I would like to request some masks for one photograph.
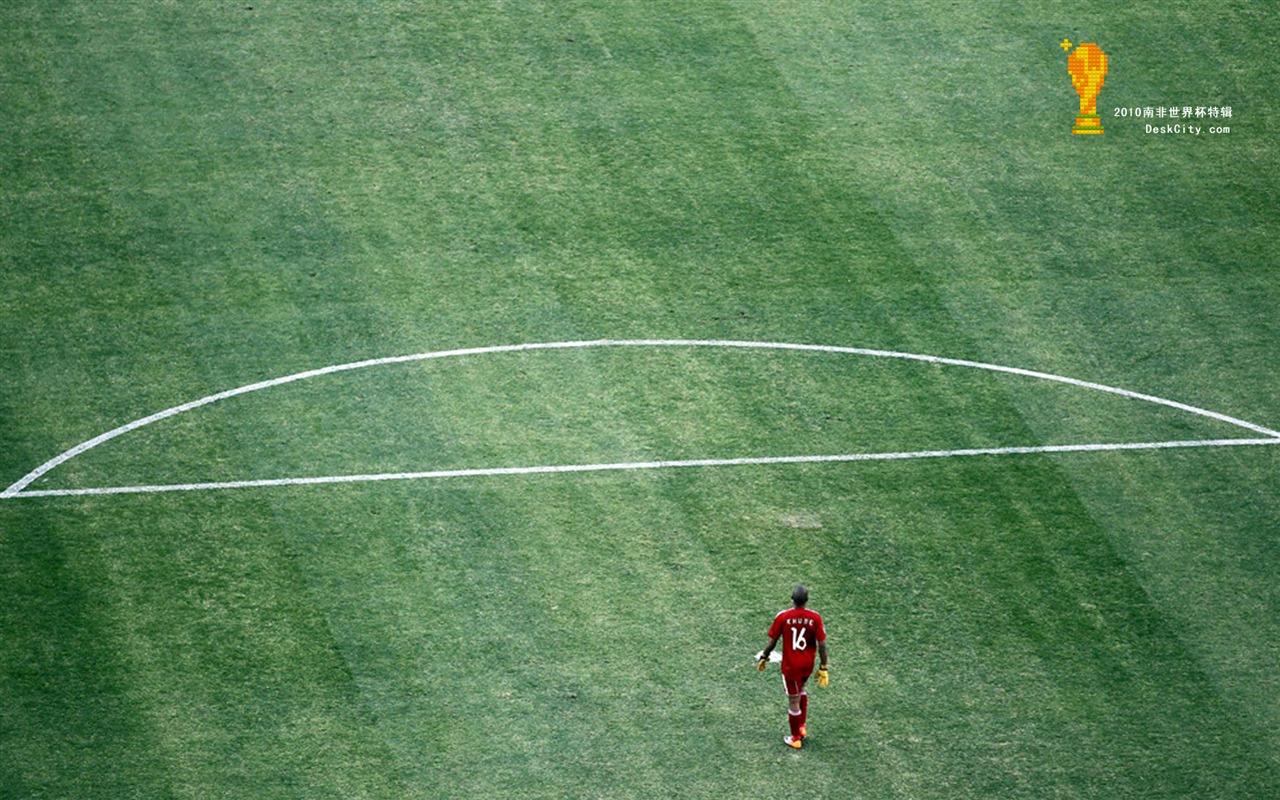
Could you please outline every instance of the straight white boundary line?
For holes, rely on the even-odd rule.
[[[1047,373],[980,362],[901,352],[824,345],[724,340],[616,339],[505,345],[440,351],[365,360],[315,369],[243,386],[184,403],[123,425],[77,445],[47,461],[1,492],[0,499],[12,498],[24,492],[27,486],[61,464],[101,444],[155,422],[225,399],[298,381],[351,370],[394,364],[462,356],[538,350],[602,347],[711,347],[810,351],[919,361],[933,364],[966,367],[1017,375],[1066,384],[1166,406],[1227,423],[1280,440],[1280,432],[1230,416],[1166,399],[1105,385]]]
[[[592,464],[460,469],[417,472],[385,473],[178,484],[145,485],[51,490],[32,490],[21,492],[17,497],[43,497],[154,493],[328,484],[499,476],[665,469],[669,468],[822,463],[901,460],[976,456],[1121,451],[1261,445],[1280,445],[1280,438],[1257,438],[1097,444],[1059,445],[855,454],[760,457],[716,459],[672,460]]]

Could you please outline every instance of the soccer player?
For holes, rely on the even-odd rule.
[[[777,614],[768,632],[769,642],[759,656],[758,669],[762,671],[767,667],[770,654],[781,638],[783,645],[781,669],[789,702],[789,722],[791,733],[782,740],[790,747],[800,749],[806,734],[808,699],[805,685],[814,668],[815,650],[821,659],[817,674],[818,685],[824,687],[828,684],[828,659],[825,631],[822,618],[818,613],[807,608],[808,590],[804,585],[797,585],[792,594],[793,607]]]

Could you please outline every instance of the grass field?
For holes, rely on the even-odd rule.
[[[11,1],[0,5],[0,484],[0,681],[0,798],[836,797],[841,798],[1280,798],[1280,340],[1280,82],[1274,69],[1280,26],[1267,3],[1170,1],[1144,10],[1101,3],[914,2],[589,0]],[[813,690],[807,746],[789,751],[782,688],[750,662],[795,582],[807,582],[830,635],[832,686]],[[1104,136],[1071,136],[1076,110],[1063,42],[1098,42],[1111,59],[1099,105]],[[167,409],[259,382],[365,360],[478,351],[335,371],[235,395],[125,431],[22,482],[62,452]],[[927,458],[502,473],[507,468],[925,453]],[[470,470],[446,477],[96,494],[80,490]],[[1212,107],[1201,134],[1157,135],[1115,108]],[[840,347],[923,355],[1060,376],[1133,394],[960,364],[839,351]],[[1045,447],[1266,439],[1272,443],[1050,453]],[[668,344],[493,350],[510,344],[667,340]],[[724,342],[824,345],[837,351],[728,346]]]

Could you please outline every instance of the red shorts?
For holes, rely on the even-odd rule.
[[[783,680],[786,693],[790,696],[796,696],[802,694],[806,683],[811,674],[811,672],[798,676],[794,675],[783,674]]]

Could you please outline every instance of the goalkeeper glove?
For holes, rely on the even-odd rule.
[[[817,672],[817,683],[819,687],[827,687],[829,683],[829,678],[828,665],[825,664],[820,666]]]
[[[757,670],[760,671],[765,671],[767,667],[768,661],[768,655],[763,655],[758,659]]]

